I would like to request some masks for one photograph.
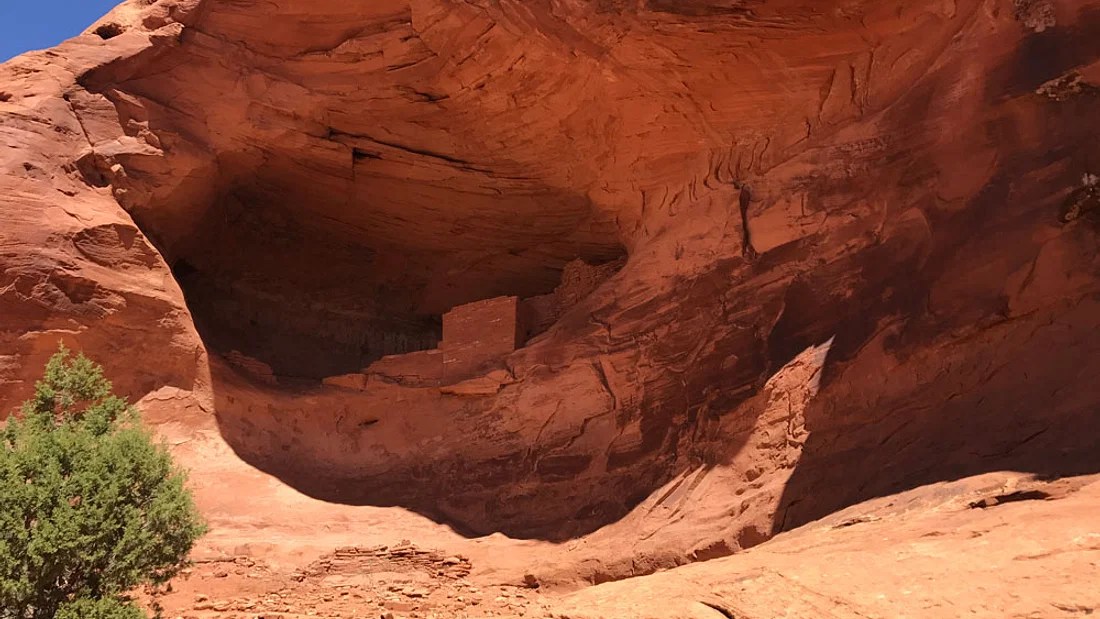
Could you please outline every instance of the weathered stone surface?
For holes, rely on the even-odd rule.
[[[274,499],[301,510],[262,515],[264,529],[297,531],[304,512],[339,530],[368,529],[380,513],[350,505],[405,506],[466,532],[571,541],[572,560],[549,554],[539,580],[610,580],[737,551],[858,502],[969,475],[1012,469],[1051,477],[1099,471],[1100,229],[1090,176],[1098,173],[1100,2],[980,0],[891,2],[502,2],[294,0],[127,2],[80,38],[0,65],[0,407],[12,410],[60,339],[100,360],[121,389],[138,400],[196,473],[204,509],[217,515],[216,544],[255,532],[249,511]],[[509,379],[474,382],[466,395],[380,371],[350,388],[321,381],[439,345],[442,313],[455,305],[503,296],[532,299],[556,290],[570,261],[605,264],[626,257],[621,270],[559,316],[544,334],[500,361]],[[272,369],[260,380],[222,360],[233,350]],[[826,362],[801,383],[780,378],[796,373],[831,340]],[[282,484],[344,506],[311,502]]]
[[[158,600],[167,614],[212,619],[240,614],[293,616],[388,617],[388,608],[427,617],[547,617],[577,619],[672,618],[715,619],[731,615],[745,619],[901,616],[949,619],[960,615],[996,619],[1007,616],[1076,617],[1093,615],[1100,604],[1096,587],[1082,586],[1099,578],[1100,535],[1091,516],[1100,508],[1100,484],[1095,476],[1041,482],[1016,474],[1000,473],[935,485],[854,506],[813,525],[785,534],[741,554],[643,577],[569,592],[531,575],[510,579],[483,571],[487,563],[521,570],[534,557],[565,559],[570,555],[555,545],[496,547],[493,554],[484,553],[486,544],[469,544],[472,554],[442,550],[456,543],[438,531],[418,529],[414,544],[397,538],[376,546],[377,526],[366,527],[342,544],[290,565],[247,545],[199,560],[188,578],[179,580]],[[334,522],[323,520],[325,536]],[[286,535],[282,528],[265,534]]]
[[[496,395],[504,386],[515,382],[514,377],[504,370],[493,370],[484,375],[441,387],[441,393],[452,395],[467,396],[483,396]]]
[[[591,587],[555,602],[552,616],[561,619],[692,619],[802,617],[849,619],[879,617],[1073,617],[1093,614],[1100,605],[1100,591],[1080,584],[1100,579],[1100,533],[1088,514],[1100,507],[1100,484],[1095,477],[1065,480],[1057,485],[999,475],[990,475],[921,489],[847,509],[813,525],[782,536],[742,554],[630,580]]]
[[[519,313],[519,299],[513,296],[488,299],[455,307],[443,315],[443,340],[441,344],[443,371],[444,378],[452,382],[473,376],[490,366],[499,363],[523,344]]]
[[[525,334],[524,339],[529,339],[546,331],[576,306],[580,304],[600,286],[623,267],[622,259],[598,265],[591,265],[578,258],[566,264],[562,271],[561,282],[551,293],[522,300],[519,311]]]
[[[444,378],[443,351],[438,348],[397,355],[384,357],[372,364],[364,370],[365,374],[414,386],[419,385],[436,385],[442,382]]]

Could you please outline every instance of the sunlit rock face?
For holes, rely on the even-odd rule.
[[[1004,468],[1050,474],[1096,470],[1100,363],[1100,209],[1088,176],[1099,173],[1097,94],[1100,87],[1100,2],[979,0],[674,2],[601,0],[349,2],[345,0],[185,1],[125,3],[80,38],[0,66],[0,400],[7,411],[25,396],[44,358],[61,338],[106,363],[115,382],[135,398],[169,385],[193,393],[240,457],[314,496],[337,502],[408,506],[467,531],[564,540],[616,521],[668,481],[701,468],[725,472],[699,488],[707,506],[750,505],[704,519],[689,508],[676,517],[727,552],[872,496]],[[552,322],[465,385],[432,383],[417,368],[441,342],[443,314],[459,305],[503,296],[534,304],[567,288],[568,268],[578,260],[607,274],[555,310]],[[776,414],[769,380],[800,354],[833,340],[796,428]]]

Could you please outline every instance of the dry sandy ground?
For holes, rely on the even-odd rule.
[[[759,619],[775,617],[1022,617],[1086,617],[1100,607],[1100,476],[1042,480],[1018,473],[996,473],[930,486],[860,504],[736,554],[646,576],[597,585],[578,581],[539,582],[543,574],[583,573],[596,545],[614,554],[600,533],[564,544],[510,539],[499,534],[471,539],[404,509],[332,505],[309,498],[237,460],[213,427],[194,428],[209,416],[177,410],[161,429],[181,459],[192,465],[192,481],[212,529],[194,554],[195,564],[155,598],[168,618],[205,619],[339,618],[554,617],[571,619],[677,617]]]

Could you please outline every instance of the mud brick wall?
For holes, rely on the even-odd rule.
[[[443,340],[440,348],[443,353],[443,372],[445,380],[456,380],[476,375],[479,371],[522,346],[523,340],[518,319],[519,301],[517,297],[510,296],[489,299],[459,306],[443,315]]]
[[[578,258],[565,265],[559,285],[551,293],[526,299],[521,302],[520,307],[521,322],[526,340],[546,331],[566,313],[621,269],[625,263],[624,258],[599,265],[591,265]]]

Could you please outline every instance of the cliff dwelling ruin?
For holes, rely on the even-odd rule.
[[[252,361],[234,364],[255,375],[254,365],[286,380],[323,378],[360,370],[383,357],[436,349],[445,335],[448,312],[463,313],[457,308],[503,295],[516,297],[516,346],[543,331],[621,265],[622,249],[613,243],[544,239],[542,231],[496,228],[496,222],[460,223],[438,214],[438,222],[412,224],[414,217],[358,214],[390,228],[386,237],[363,226],[336,220],[316,206],[298,209],[243,201],[236,195],[219,200],[207,210],[197,209],[186,236],[169,233],[157,239],[169,259],[199,329],[212,351]],[[473,244],[444,231],[457,226],[485,226],[485,243]],[[492,247],[490,234],[521,237],[498,241],[513,245],[512,249]]]
[[[620,269],[625,261],[621,259],[598,265],[591,265],[579,259],[566,263],[560,284],[550,293],[524,299],[513,296],[504,296],[467,303],[451,309],[442,315],[442,333],[438,346],[431,349],[400,352],[378,358],[360,372],[324,379],[326,384],[356,388],[371,376],[417,386],[436,386],[454,383],[500,367],[505,357],[545,331]],[[247,363],[240,363],[239,367],[249,371]]]

